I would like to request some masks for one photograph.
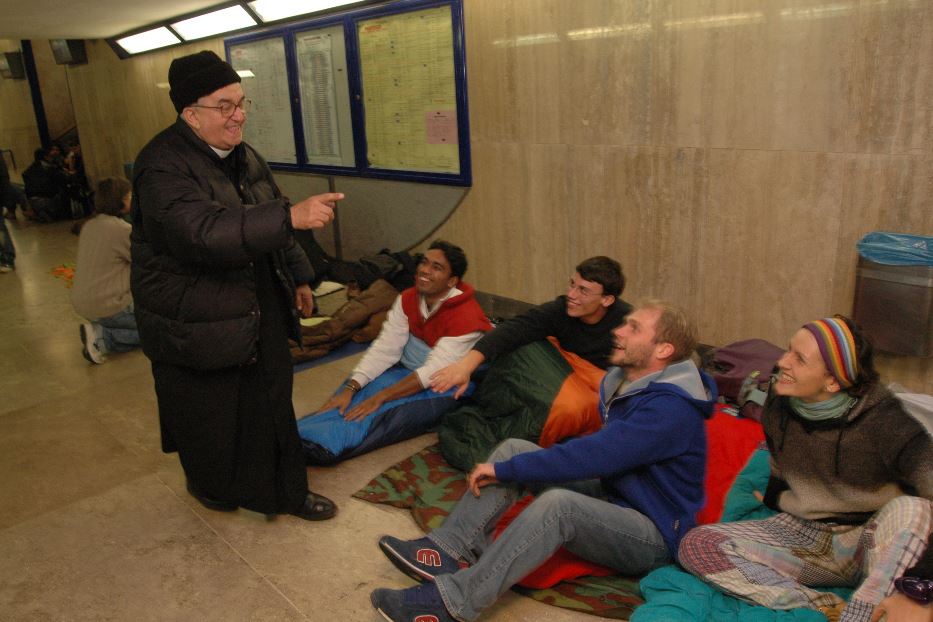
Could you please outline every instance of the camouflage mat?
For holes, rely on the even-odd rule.
[[[386,470],[353,495],[357,499],[409,509],[415,522],[423,531],[428,532],[440,526],[466,488],[464,473],[446,463],[437,445],[431,445]],[[643,603],[636,580],[619,576],[605,577],[586,577],[560,583],[549,589],[538,590],[518,587],[512,588],[517,592],[547,604],[612,619],[628,620],[634,608]]]

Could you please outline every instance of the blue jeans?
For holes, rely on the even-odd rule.
[[[131,350],[140,344],[139,336],[132,303],[129,307],[111,316],[91,321],[97,335],[96,344],[102,352],[125,352]]]
[[[477,618],[483,609],[493,604],[499,596],[542,564],[561,546],[583,558],[631,575],[644,573],[673,561],[660,533],[648,517],[630,508],[624,508],[607,501],[600,480],[534,487],[543,491],[505,530],[496,541],[492,541],[491,533],[499,518],[524,493],[523,486],[515,484],[496,484],[485,487],[478,498],[467,491],[442,526],[427,536],[446,552],[472,565],[453,574],[436,576],[435,581],[447,609],[458,619],[471,621]],[[489,458],[489,462],[499,462],[521,453],[541,449],[536,444],[524,440],[510,439],[499,445]]]
[[[15,249],[12,238],[7,227],[5,220],[0,215],[0,265],[6,265],[11,267],[15,267]]]

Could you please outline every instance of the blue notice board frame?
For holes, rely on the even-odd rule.
[[[287,76],[287,90],[290,98],[293,134],[297,162],[277,162],[270,159],[269,166],[275,170],[332,175],[352,176],[460,186],[472,186],[472,174],[466,73],[466,57],[462,0],[398,0],[386,4],[352,10],[337,14],[287,24],[228,39],[224,41],[227,60],[232,62],[231,48],[246,45],[270,38],[279,38],[284,41]],[[366,134],[366,115],[358,32],[358,23],[365,21],[438,7],[450,7],[453,50],[453,75],[456,103],[456,124],[459,165],[459,173],[380,168],[373,166],[368,159],[368,142]],[[309,163],[308,147],[305,143],[305,136],[301,92],[299,80],[299,61],[296,54],[296,36],[310,30],[332,27],[339,24],[343,28],[349,96],[349,112],[353,138],[354,162],[352,166],[340,166]]]

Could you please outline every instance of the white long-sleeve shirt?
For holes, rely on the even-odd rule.
[[[402,297],[398,295],[389,311],[380,333],[350,376],[363,387],[401,360],[403,351],[410,337],[409,320],[402,307]],[[413,371],[417,374],[422,387],[428,387],[431,374],[461,359],[468,352],[484,333],[478,330],[459,336],[453,337],[443,337],[437,341],[423,365]],[[419,304],[422,317],[426,320],[436,313],[447,299],[460,295],[462,291],[455,287],[450,289],[444,297],[429,309],[423,296],[419,296]]]

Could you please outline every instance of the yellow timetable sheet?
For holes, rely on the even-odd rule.
[[[460,170],[452,24],[450,6],[433,8],[358,22],[358,33],[369,165],[375,168],[459,174]]]

